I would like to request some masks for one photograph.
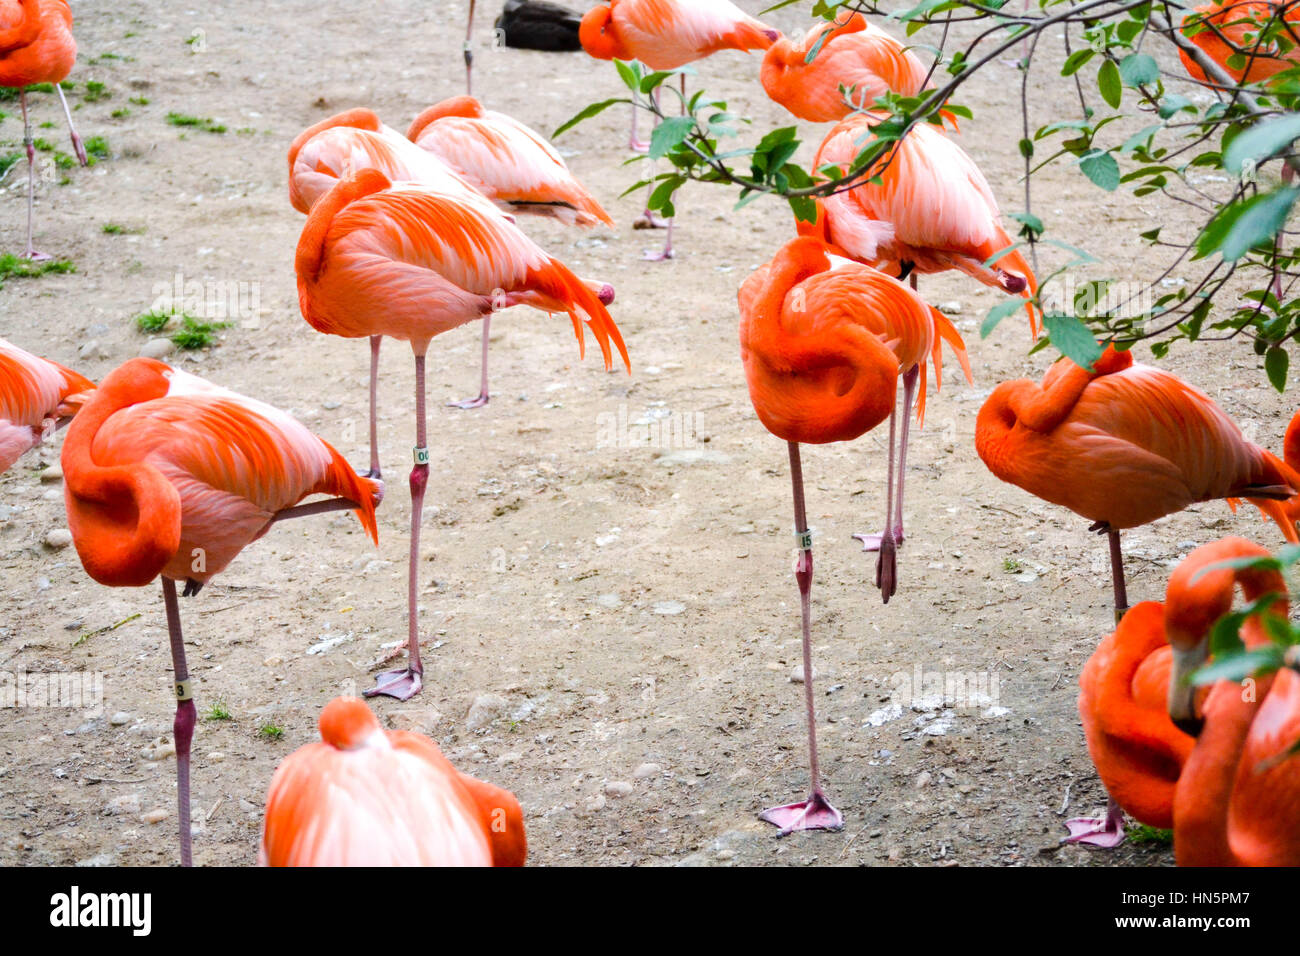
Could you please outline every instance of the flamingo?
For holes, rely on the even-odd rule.
[[[591,8],[583,18],[580,28],[580,39],[584,50],[597,59],[639,60],[654,71],[673,70],[722,50],[733,49],[745,52],[769,49],[780,37],[780,33],[746,14],[728,0],[610,0]],[[637,106],[632,105],[632,126],[629,146],[633,151],[646,152],[649,145],[637,137]],[[666,225],[647,208],[634,224],[634,228],[660,228]],[[646,259],[660,261],[673,258],[671,219],[665,246],[661,253],[647,254]],[[686,108],[684,74],[681,79],[683,114]]]
[[[1106,848],[1116,847],[1125,839],[1124,812],[1145,824],[1167,830],[1173,826],[1174,788],[1196,740],[1176,727],[1168,717],[1167,702],[1173,655],[1165,633],[1165,604],[1148,600],[1135,605],[1093,652],[1081,674],[1078,707],[1090,754],[1109,796],[1105,818],[1078,818],[1065,821],[1070,834],[1062,841]]]
[[[105,586],[141,587],[161,577],[175,678],[177,708],[174,720],[182,865],[191,865],[189,763],[196,712],[181,630],[176,582],[184,582],[184,596],[194,595],[245,548],[281,520],[337,510],[355,510],[369,536],[377,542],[375,506],[382,496],[382,484],[356,475],[338,452],[285,413],[152,359],[130,359],[106,377],[71,424],[61,455],[69,526],[82,565],[91,578]],[[331,499],[300,505],[302,499],[315,494],[333,495]]]
[[[325,706],[318,721],[322,741],[301,747],[279,763],[269,787],[258,863],[273,866],[523,866],[527,854],[522,808],[513,794],[458,771],[427,736],[407,731],[385,731],[370,708],[358,697],[337,697]]]
[[[17,88],[24,126],[24,143],[29,169],[26,249],[24,256],[29,259],[48,259],[47,255],[35,251],[33,243],[33,219],[35,180],[35,149],[28,112],[26,87],[41,83],[51,83],[58,94],[68,123],[72,145],[81,167],[88,165],[88,157],[82,141],[75,129],[67,102],[60,84],[72,70],[76,56],[76,44],[71,32],[73,18],[66,0],[0,0],[0,87]]]
[[[615,225],[609,215],[571,172],[551,144],[535,131],[504,114],[485,110],[473,97],[456,97],[427,108],[417,117],[406,132],[409,139],[460,174],[478,192],[512,212],[543,216],[579,226]],[[487,363],[491,315],[483,317],[481,387],[478,397],[448,403],[462,409],[481,407],[489,402]]]
[[[0,338],[0,474],[6,471],[24,454],[56,429],[71,420],[95,388],[94,383],[77,373],[54,362],[40,358]]]
[[[1283,52],[1276,43],[1260,44],[1259,32],[1274,19],[1280,17],[1284,22],[1284,32],[1290,32],[1292,26],[1300,22],[1300,9],[1293,3],[1276,4],[1249,0],[1245,2],[1210,3],[1196,7],[1183,18],[1181,29],[1185,35],[1192,26],[1200,28],[1187,38],[1239,83],[1259,83],[1270,79],[1279,72],[1293,68],[1300,60],[1300,56],[1293,47]],[[1200,83],[1215,86],[1186,51],[1179,49],[1179,56],[1187,72]],[[1245,61],[1232,66],[1230,61],[1239,56]]]
[[[957,269],[982,283],[1013,295],[1036,293],[1038,282],[1018,248],[1005,252],[989,267],[983,264],[1014,243],[1001,224],[997,203],[984,176],[969,155],[940,130],[928,124],[918,124],[877,162],[868,176],[849,189],[818,200],[818,222],[797,224],[802,233],[820,235],[845,256],[905,277],[914,273],[928,274]],[[887,115],[878,111],[851,114],[834,126],[820,146],[813,167],[837,166],[847,171],[869,137],[871,128]],[[1032,306],[1026,304],[1032,335],[1038,334]]]
[[[1179,866],[1300,866],[1300,763],[1293,751],[1300,734],[1300,675],[1286,667],[1254,684],[1251,694],[1238,682],[1220,681],[1211,688],[1197,713],[1193,688],[1185,678],[1206,659],[1210,631],[1215,622],[1232,609],[1235,586],[1240,585],[1248,601],[1278,595],[1270,611],[1284,619],[1287,613],[1286,584],[1280,573],[1273,569],[1212,567],[1227,560],[1268,557],[1268,551],[1242,538],[1228,538],[1197,548],[1171,575],[1166,598],[1168,638],[1173,649],[1174,671],[1170,685],[1170,713],[1176,723],[1198,732],[1196,744],[1181,773],[1174,796],[1174,847]],[[1241,632],[1248,648],[1270,641],[1257,617],[1250,617]]]
[[[1093,522],[1090,529],[1109,536],[1116,623],[1128,608],[1120,542],[1120,530],[1143,525],[1202,501],[1246,496],[1276,521],[1288,541],[1297,541],[1296,531],[1280,503],[1295,495],[1300,476],[1274,455],[1245,440],[1236,424],[1209,397],[1166,371],[1135,363],[1130,353],[1109,346],[1089,371],[1064,358],[1049,369],[1041,385],[1026,379],[999,384],[981,409],[976,422],[976,450],[992,474],[1042,499],[1063,506]]]
[[[416,360],[416,442],[410,484],[412,503],[408,622],[408,667],[383,673],[367,695],[384,694],[406,700],[420,691],[422,676],[416,613],[419,536],[429,460],[425,407],[425,354],[432,337],[509,305],[524,304],[569,315],[583,352],[582,319],[586,320],[600,346],[607,369],[611,367],[611,339],[631,371],[621,335],[597,294],[560,262],[546,254],[485,200],[408,184],[392,184],[383,173],[368,168],[343,179],[314,206],[298,244],[296,263],[300,308],[305,319],[318,331],[348,337],[383,335],[410,342]]]
[[[768,96],[795,116],[811,122],[835,122],[849,115],[856,108],[869,107],[880,97],[891,91],[907,97],[919,96],[927,87],[928,69],[902,42],[867,21],[861,13],[841,11],[834,22],[817,24],[801,39],[782,38],[765,52],[760,79]],[[847,97],[840,88],[847,88]],[[809,54],[817,51],[810,61]]]
[[[805,801],[765,810],[760,818],[779,827],[781,835],[804,829],[840,829],[844,820],[823,793],[818,770],[810,631],[810,595],[813,572],[812,543],[807,521],[799,444],[854,440],[890,417],[891,470],[888,478],[885,541],[891,541],[895,397],[900,370],[915,377],[928,355],[934,358],[937,384],[940,366],[939,337],[948,340],[966,366],[962,340],[943,317],[906,286],[876,270],[850,263],[832,271],[825,246],[813,238],[796,238],[781,249],[769,264],[749,276],[739,291],[741,349],[751,401],[764,427],[788,444],[794,500],[795,529],[799,552],[794,572],[801,596],[803,666],[810,763],[810,795]],[[882,546],[877,581],[887,602],[894,590],[893,549]],[[917,410],[924,413],[924,389]]]

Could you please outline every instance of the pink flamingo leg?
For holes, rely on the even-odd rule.
[[[379,356],[383,336],[375,335],[370,337],[371,357],[370,362],[369,409],[370,470],[363,475],[379,481],[382,477],[379,457],[377,427],[377,403]]]
[[[1117,625],[1128,610],[1128,603],[1120,537],[1120,532],[1110,526],[1107,522],[1099,521],[1089,526],[1088,530],[1107,535],[1108,539],[1111,565],[1114,603],[1114,618]]]
[[[491,314],[484,316],[482,323],[483,327],[482,336],[481,388],[478,396],[448,403],[449,407],[454,407],[462,409],[471,409],[481,407],[487,404],[490,400],[488,384],[488,365],[489,337]]]
[[[466,92],[468,96],[473,96],[472,81],[473,51],[472,44],[472,33],[475,10],[475,0],[470,0],[469,7],[465,42],[463,48],[463,53],[466,70]]]
[[[1107,812],[1105,818],[1076,818],[1064,821],[1070,834],[1060,842],[1086,845],[1104,849],[1114,849],[1124,842],[1126,835],[1123,810],[1113,798],[1109,798]]]
[[[667,234],[664,248],[658,252],[648,252],[643,255],[643,261],[665,261],[674,258],[674,252],[672,246],[673,229],[674,219],[665,220],[657,216],[647,207],[640,218],[634,222],[634,228],[663,228],[666,224]],[[681,114],[686,116],[685,77],[684,73],[680,78],[682,95]],[[657,106],[659,102],[659,92],[656,88],[654,95]]]
[[[192,866],[192,846],[190,792],[190,761],[192,738],[196,720],[196,709],[191,696],[189,677],[183,641],[175,583],[170,578],[162,577],[162,587],[173,663],[177,708],[174,720],[174,737],[177,765],[179,831],[182,867]]]
[[[29,177],[27,203],[27,234],[24,258],[31,260],[48,260],[50,256],[35,251],[33,242],[34,220],[35,162],[35,152],[27,106],[26,90],[22,89],[19,94],[19,98],[24,127],[23,141],[28,161]]]
[[[903,503],[911,409],[919,379],[920,365],[905,371],[903,380],[904,400],[898,470],[896,504],[893,493],[895,417],[891,411],[889,462],[887,480],[887,506],[886,529],[881,535],[854,534],[854,538],[863,542],[863,552],[879,551],[876,572],[876,584],[881,590],[884,604],[896,593],[897,583],[896,555],[904,540],[903,519]]]
[[[60,83],[55,83],[54,85],[62,105],[69,128],[71,142],[80,165],[84,167],[88,166],[88,156],[83,143],[75,128],[69,107]]]
[[[638,126],[638,107],[634,101],[632,105],[631,125],[631,129],[629,141],[629,149],[634,152],[641,153],[648,153],[649,145],[648,141],[644,141],[639,139],[637,130]]]
[[[801,539],[801,548],[795,570],[801,598],[803,667],[810,763],[810,795],[805,801],[766,809],[758,817],[780,828],[778,836],[785,836],[796,831],[822,829],[836,831],[843,829],[843,817],[830,803],[821,789],[817,753],[810,630],[810,593],[813,574],[813,559],[807,525],[799,447],[797,442],[789,442],[789,446],[795,513],[795,524]]]
[[[386,695],[405,701],[421,691],[423,668],[420,658],[418,624],[418,557],[423,504],[428,477],[428,459],[425,390],[425,355],[421,352],[415,356],[416,384],[417,443],[415,451],[416,462],[411,472],[409,480],[412,502],[408,588],[408,667],[377,674],[377,685],[365,692],[365,696]]]

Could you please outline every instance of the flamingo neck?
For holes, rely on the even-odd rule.
[[[424,131],[429,125],[440,119],[450,117],[473,118],[482,118],[484,111],[479,101],[471,96],[458,96],[443,101],[427,108],[417,116],[407,131],[407,138],[416,143]]]
[[[597,59],[611,60],[616,58],[623,59],[630,59],[618,37],[612,22],[612,8],[608,5],[602,5],[589,10],[580,23],[579,38],[581,44],[588,54]]]

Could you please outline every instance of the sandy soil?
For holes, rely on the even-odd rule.
[[[996,481],[976,457],[972,438],[977,408],[996,382],[1044,370],[1017,317],[980,342],[977,323],[999,296],[956,274],[922,280],[932,302],[957,302],[978,382],[946,381],[912,447],[902,590],[887,607],[870,585],[874,563],[848,536],[883,523],[884,434],[804,453],[815,541],[814,619],[819,717],[827,789],[846,816],[846,831],[777,840],[755,812],[802,796],[807,778],[795,584],[786,449],[754,418],[737,353],[735,289],[791,232],[788,209],[773,201],[732,214],[726,190],[698,186],[683,194],[676,261],[652,266],[638,257],[660,237],[631,231],[637,198],[616,199],[636,173],[623,165],[627,115],[619,109],[560,140],[572,167],[612,209],[620,227],[584,233],[527,221],[527,230],[581,273],[613,282],[634,374],[604,373],[592,355],[579,362],[567,321],[517,309],[494,325],[492,404],[470,413],[438,406],[477,388],[477,327],[441,337],[429,354],[434,460],[421,576],[428,684],[419,699],[375,705],[389,725],[426,730],[462,768],[515,790],[525,807],[534,864],[1170,864],[1167,848],[1131,845],[1109,854],[1054,848],[1065,817],[1105,804],[1076,718],[1077,673],[1111,622],[1104,547],[1076,517]],[[365,344],[319,336],[298,315],[292,259],[302,219],[286,202],[284,150],[300,128],[342,108],[366,104],[399,129],[424,105],[463,90],[458,45],[465,5],[389,1],[363,20],[344,3],[211,2],[197,8],[78,4],[77,124],[109,141],[111,158],[39,190],[38,246],[76,263],[76,274],[10,281],[0,293],[0,335],[98,378],[143,347],[133,321],[179,273],[187,280],[257,284],[258,320],[226,329],[215,348],[177,358],[184,368],[291,410],[360,464],[365,458]],[[73,551],[47,548],[44,535],[65,524],[59,487],[38,474],[58,454],[57,440],[0,477],[0,672],[99,671],[106,697],[102,713],[31,707],[4,711],[0,734],[0,864],[174,863],[174,760],[147,760],[152,742],[171,731],[170,664],[158,589],[106,590],[86,578]],[[386,347],[380,425],[388,487],[376,552],[349,515],[279,526],[182,610],[200,714],[221,701],[232,719],[200,721],[195,743],[196,862],[252,864],[266,785],[278,760],[316,737],[315,716],[330,697],[367,686],[385,645],[403,639],[413,365],[402,345]],[[590,100],[619,92],[613,67],[582,57],[491,50],[487,17],[478,32],[478,92],[491,105],[549,131]],[[1059,237],[1112,257],[1109,274],[1136,282],[1157,272],[1135,235],[1180,210],[1099,191],[1067,165],[1042,178],[1036,208]],[[1126,535],[1132,599],[1159,598],[1170,566],[1194,545],[1235,530],[1272,545],[1277,535],[1256,516],[1213,503]],[[1288,413],[1243,345],[1175,351],[1167,364],[1212,394],[1261,442],[1277,448]],[[962,98],[977,110],[962,138],[1009,210],[1022,209],[1015,69],[1003,65],[978,78]],[[729,53],[700,64],[701,81],[764,129],[790,120],[760,94],[757,59]],[[666,419],[694,425],[696,439],[636,447],[610,447],[611,426]],[[3,180],[0,249],[21,248],[25,166]],[[949,706],[908,689],[916,674],[969,679],[990,695]],[[1035,125],[1049,121],[1073,89],[1034,80]],[[55,98],[35,96],[35,120],[59,123],[41,134],[67,149]],[[167,125],[169,111],[217,120],[223,134]],[[0,153],[19,147],[20,123],[6,103]],[[771,17],[784,31],[803,27],[798,7]],[[109,98],[84,102],[87,79],[105,83]],[[116,630],[78,638],[138,614]]]

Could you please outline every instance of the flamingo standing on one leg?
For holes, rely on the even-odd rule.
[[[745,52],[769,49],[780,37],[780,33],[746,14],[728,0],[610,0],[587,11],[580,26],[580,40],[585,50],[596,59],[639,60],[653,70],[673,70],[722,50],[733,49]],[[633,104],[630,146],[634,151],[645,152],[649,145],[637,138],[637,106]],[[647,208],[642,216],[634,222],[634,228],[660,228],[665,224]],[[672,223],[670,219],[665,247],[661,253],[648,254],[646,258],[657,261],[672,258]],[[683,113],[686,107],[684,75],[682,85]]]
[[[382,484],[356,475],[339,453],[284,412],[153,360],[141,358],[126,363],[107,376],[71,424],[61,455],[69,526],[82,563],[89,576],[103,585],[141,587],[161,576],[175,677],[177,708],[174,724],[182,865],[191,865],[189,759],[196,713],[181,630],[175,582],[184,581],[184,596],[192,595],[279,520],[336,510],[355,510],[369,536],[377,542],[375,505],[382,495]],[[300,500],[319,493],[336,497],[300,506]]]
[[[1285,619],[1287,583],[1275,569],[1212,567],[1232,559],[1269,557],[1266,550],[1242,538],[1228,538],[1200,547],[1181,563],[1170,578],[1166,599],[1167,634],[1173,650],[1174,669],[1169,688],[1170,712],[1175,721],[1198,735],[1175,789],[1173,822],[1175,858],[1180,866],[1300,866],[1300,761],[1293,752],[1300,735],[1300,674],[1287,667],[1258,681],[1249,694],[1240,682],[1220,681],[1211,688],[1197,713],[1195,688],[1185,680],[1207,657],[1210,631],[1215,623],[1232,609],[1235,586],[1240,584],[1248,601],[1277,594],[1271,612]],[[1241,628],[1246,647],[1257,647],[1270,641],[1257,617],[1250,617]]]
[[[1078,707],[1092,760],[1110,797],[1105,818],[1078,818],[1065,821],[1070,834],[1062,842],[1085,844],[1110,849],[1124,841],[1124,812],[1147,825],[1169,830],[1173,825],[1174,788],[1196,741],[1176,727],[1168,716],[1167,701],[1173,655],[1165,633],[1165,605],[1148,600],[1135,605],[1091,655],[1081,674]]]
[[[741,349],[752,404],[766,429],[788,442],[799,553],[795,573],[801,596],[803,664],[810,758],[810,797],[805,801],[764,811],[761,818],[781,828],[781,835],[801,829],[840,829],[843,819],[821,790],[817,756],[810,629],[810,594],[813,572],[812,545],[806,514],[799,444],[853,440],[891,417],[891,452],[894,438],[892,425],[899,369],[916,371],[929,355],[939,362],[937,327],[964,359],[964,350],[954,330],[910,289],[880,272],[854,264],[832,271],[823,243],[803,237],[786,244],[769,263],[748,278],[739,292]],[[880,582],[885,600],[894,592],[892,562]],[[887,483],[887,502],[892,494],[892,474]],[[887,531],[893,516],[887,503]]]
[[[41,83],[51,83],[58,94],[68,123],[72,145],[79,162],[84,167],[88,162],[87,153],[73,123],[70,111],[60,84],[72,70],[76,56],[76,44],[71,32],[73,18],[66,0],[0,0],[0,87],[18,89],[24,128],[24,142],[29,168],[26,259],[47,259],[46,255],[36,252],[33,245],[33,217],[35,182],[35,151],[27,105],[26,87]]]
[[[1134,363],[1131,354],[1109,346],[1091,372],[1064,358],[1048,370],[1041,385],[1025,379],[1000,384],[981,408],[976,423],[976,450],[992,474],[1045,500],[1063,506],[1094,522],[1091,529],[1108,534],[1117,622],[1128,608],[1119,531],[1148,523],[1206,500],[1248,497],[1275,520],[1290,542],[1298,537],[1280,502],[1295,496],[1300,476],[1274,455],[1245,440],[1236,424],[1207,396],[1166,371]]]
[[[385,731],[364,701],[354,697],[338,697],[326,705],[318,719],[322,741],[301,747],[279,763],[269,787],[258,863],[273,866],[522,866],[527,855],[522,808],[513,794],[458,771],[427,736],[407,731]]]
[[[410,476],[412,508],[408,619],[408,667],[379,675],[377,686],[366,693],[408,699],[420,690],[422,679],[417,615],[419,538],[429,459],[425,409],[425,354],[432,337],[509,305],[522,304],[570,315],[582,352],[582,319],[586,320],[600,346],[607,368],[611,367],[611,339],[626,364],[628,360],[621,336],[598,295],[559,261],[546,254],[486,200],[401,184],[395,186],[377,170],[364,170],[343,180],[313,207],[299,242],[296,259],[300,308],[307,321],[319,331],[349,337],[387,336],[410,342],[416,361],[416,461]]]
[[[466,71],[466,95],[473,95],[472,78],[473,54],[472,34],[475,9],[475,0],[469,0],[469,4],[465,40],[463,46],[463,55]]]
[[[928,69],[901,41],[870,23],[861,13],[842,11],[834,22],[817,24],[801,39],[782,38],[766,51],[760,78],[767,95],[794,115],[810,122],[836,122],[859,108],[867,108],[889,91],[908,97],[920,95],[927,87]],[[810,62],[807,56],[816,48],[817,52]]]
[[[48,434],[70,421],[95,388],[94,383],[77,373],[58,364],[31,354],[0,338],[0,473],[4,472],[30,449],[38,445]]]
[[[606,211],[570,171],[554,147],[540,134],[504,114],[484,110],[479,102],[471,97],[455,97],[424,110],[408,128],[407,138],[459,173],[478,192],[511,211],[556,219],[571,226],[615,225]],[[489,403],[488,375],[490,315],[483,318],[481,386],[478,397],[448,403],[464,410]]]

